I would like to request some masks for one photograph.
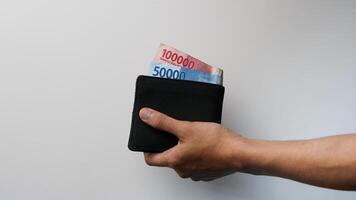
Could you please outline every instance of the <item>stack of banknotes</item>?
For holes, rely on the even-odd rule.
[[[154,58],[149,67],[149,75],[154,77],[158,77],[172,79],[186,80],[202,82],[214,84],[222,85],[223,81],[223,70],[219,68],[211,66],[185,53],[174,48],[164,44],[160,44],[159,48]]]

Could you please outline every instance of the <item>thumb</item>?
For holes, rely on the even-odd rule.
[[[186,131],[187,123],[188,122],[177,120],[164,114],[149,108],[142,108],[139,113],[139,115],[142,121],[154,128],[171,133],[179,138],[185,137],[184,136]]]

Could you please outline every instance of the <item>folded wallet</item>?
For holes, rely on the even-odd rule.
[[[162,152],[176,145],[178,141],[177,137],[173,135],[151,127],[143,122],[139,117],[140,108],[147,107],[154,109],[167,115],[180,120],[193,121],[212,122],[221,123],[221,119],[224,91],[224,87],[220,85],[193,81],[169,79],[154,77],[139,75],[136,81],[136,87],[134,105],[133,109],[130,135],[128,144],[128,148],[133,151],[152,152]]]

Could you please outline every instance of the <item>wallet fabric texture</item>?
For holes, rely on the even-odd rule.
[[[128,146],[130,150],[134,151],[153,152],[162,152],[176,145],[178,141],[177,137],[173,135],[151,127],[143,122],[139,117],[139,112],[141,108],[148,107],[156,110],[174,118],[181,120],[211,122],[221,123],[221,118],[224,92],[225,88],[223,86],[214,84],[191,81],[160,78],[140,75],[136,81],[136,87],[130,134]]]

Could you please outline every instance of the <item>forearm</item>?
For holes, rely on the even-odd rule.
[[[198,122],[180,121],[148,108],[144,108],[140,110],[140,117],[144,122],[154,128],[173,134],[178,137],[179,141],[177,145],[166,151],[159,153],[145,153],[145,160],[148,165],[171,167],[177,172],[179,176],[197,181],[199,180],[210,181],[230,173],[237,171],[250,173],[283,177],[306,183],[324,187],[349,190],[356,190],[356,134],[328,137],[310,140],[292,141],[268,141],[248,139],[242,137],[225,128],[219,124],[207,122]]]
[[[243,143],[245,151],[239,150],[239,156],[243,156],[242,170],[249,173],[267,175],[278,176],[314,185],[336,189],[351,190],[356,190],[356,134],[344,135],[328,137],[310,140],[292,141],[267,141],[246,139]]]

